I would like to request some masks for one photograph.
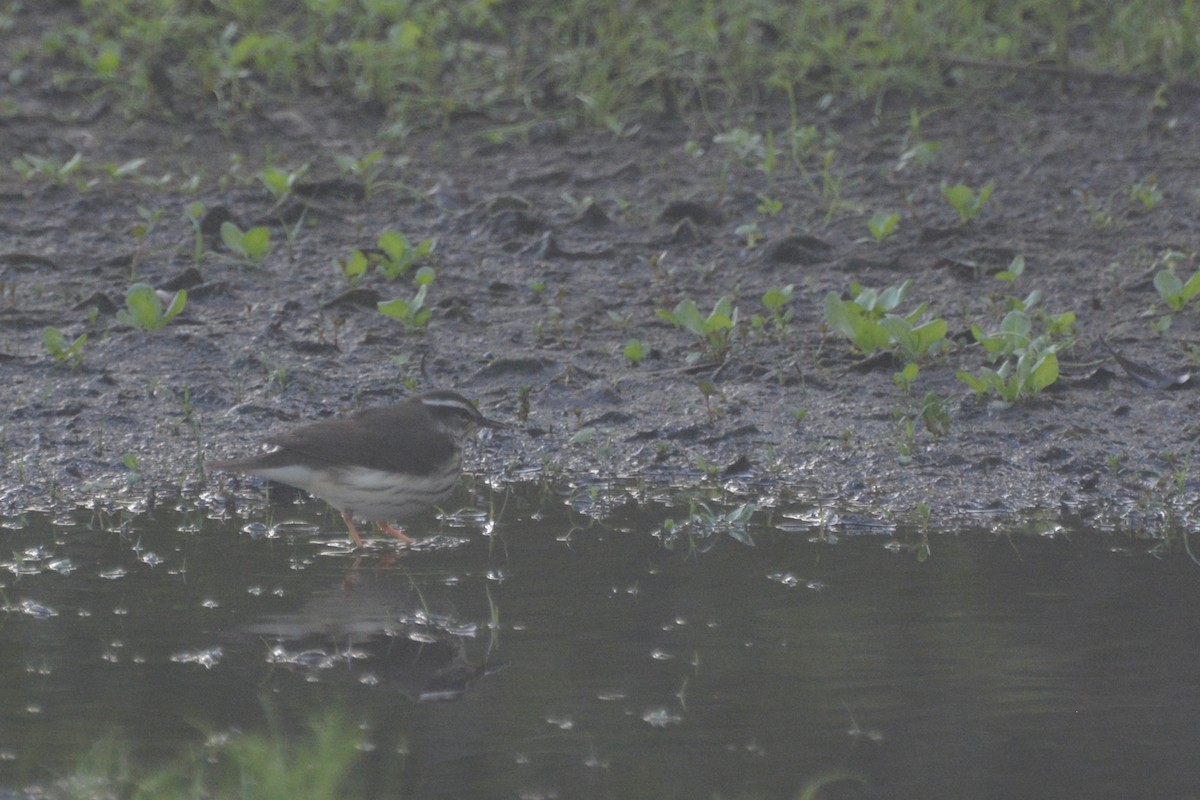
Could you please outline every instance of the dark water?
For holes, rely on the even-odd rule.
[[[1153,556],[1127,537],[1081,530],[1047,535],[971,530],[933,535],[923,562],[894,530],[832,527],[833,537],[776,509],[728,529],[702,511],[692,525],[664,532],[664,518],[687,519],[689,508],[580,494],[576,501],[528,487],[504,489],[489,499],[496,516],[465,514],[410,530],[435,539],[423,551],[404,554],[385,541],[360,559],[343,550],[337,521],[317,504],[273,510],[276,519],[303,520],[262,539],[195,509],[102,520],[81,512],[68,519],[31,514],[0,529],[0,789],[49,785],[98,739],[115,735],[148,767],[200,748],[211,734],[268,729],[299,734],[310,719],[334,709],[365,731],[369,745],[354,776],[363,795],[385,797],[631,798],[794,797],[821,785],[820,797],[1200,797],[1200,568],[1180,552]],[[710,504],[715,518],[731,508]]]

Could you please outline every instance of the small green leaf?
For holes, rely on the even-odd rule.
[[[396,298],[389,301],[381,301],[376,305],[379,311],[389,317],[400,320],[405,320],[411,318],[411,310],[409,302],[402,298]]]
[[[184,310],[187,302],[187,291],[182,289],[176,292],[171,302],[159,321],[159,327],[164,326]]]
[[[624,357],[632,364],[637,366],[644,360],[648,353],[648,348],[639,340],[635,338],[629,340],[624,347],[623,352]]]
[[[380,235],[377,242],[379,247],[383,250],[389,259],[394,262],[401,262],[409,249],[407,239],[396,231],[386,231]]]
[[[152,287],[144,283],[135,283],[128,288],[126,296],[126,305],[131,319],[136,323],[134,327],[150,330],[160,327],[159,321],[162,316],[162,302],[157,293]]]
[[[1030,373],[1027,385],[1028,392],[1035,396],[1056,381],[1059,376],[1059,365],[1056,355],[1052,352],[1043,354]]]
[[[774,312],[778,312],[792,299],[793,293],[793,285],[790,284],[783,287],[772,287],[763,295],[762,300],[763,306],[769,310]]]
[[[228,249],[239,255],[246,256],[247,254],[242,242],[243,234],[236,224],[230,221],[226,221],[221,224],[220,231],[222,241]]]
[[[871,234],[877,241],[881,241],[891,235],[897,228],[901,216],[897,213],[890,213],[881,211],[874,214],[868,222],[868,228]]]
[[[245,255],[254,262],[262,260],[268,253],[270,249],[270,231],[264,227],[255,227],[245,232],[241,240]]]

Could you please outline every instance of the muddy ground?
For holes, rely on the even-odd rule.
[[[130,120],[111,107],[27,84],[14,91],[0,121],[3,163],[24,153],[65,162],[79,152],[84,168],[62,185],[0,169],[0,395],[3,405],[0,507],[10,515],[58,502],[131,501],[224,481],[201,473],[201,461],[253,451],[264,434],[433,386],[458,389],[518,428],[474,448],[477,474],[585,483],[616,477],[679,484],[726,480],[773,502],[811,502],[903,521],[926,503],[936,523],[975,513],[1047,512],[1142,532],[1183,514],[1195,496],[1196,398],[1191,383],[1167,390],[1142,386],[1107,355],[1101,336],[1128,357],[1170,372],[1189,372],[1196,359],[1197,310],[1178,313],[1164,334],[1149,325],[1166,311],[1151,282],[1165,250],[1179,251],[1184,279],[1195,269],[1200,191],[1200,97],[1095,81],[1053,82],[1019,75],[1007,86],[957,99],[891,98],[878,104],[842,100],[802,106],[800,122],[818,134],[801,172],[790,160],[787,109],[765,109],[737,120],[641,118],[618,135],[503,115],[456,119],[447,128],[381,141],[383,119],[324,97],[230,120],[179,111]],[[1044,395],[1003,411],[976,397],[954,374],[985,364],[968,330],[998,326],[1005,296],[1036,290],[1046,311],[1077,313],[1077,345],[1062,354],[1062,376]],[[923,301],[948,322],[955,348],[924,363],[909,400],[897,389],[890,359],[864,359],[824,326],[823,296],[856,283],[881,288],[912,279],[907,311]],[[334,264],[389,229],[437,241],[428,326],[415,333],[375,310],[377,300],[412,296],[411,274],[389,282],[373,270],[351,289]],[[695,338],[656,317],[689,297],[706,313],[721,296],[732,297],[741,319],[729,353],[719,363],[701,354]],[[162,330],[140,333],[115,315],[133,280],[190,292],[185,312]],[[240,264],[212,233],[222,219],[270,228],[275,250],[258,266]],[[740,127],[754,134],[772,130],[783,153],[772,175],[713,137]],[[995,193],[978,219],[961,225],[939,188],[960,181],[976,188],[994,180]],[[767,288],[793,285],[792,318],[781,333],[750,325]],[[366,198],[361,183],[340,176],[332,154],[360,156],[383,148],[381,184]],[[293,169],[312,165],[291,199],[280,205],[252,175],[264,165]],[[910,443],[897,417],[915,413],[930,390],[941,398],[949,428],[935,436],[917,421]],[[45,326],[88,337],[79,366],[56,363],[42,343]],[[877,243],[865,223],[881,209],[902,215],[896,233]],[[166,182],[108,177],[103,165],[148,159],[135,175]],[[199,254],[187,208],[203,203],[208,236]],[[994,278],[1019,253],[1029,265],[1013,289]],[[1149,209],[1130,193],[1138,181],[1156,185],[1162,199]],[[621,353],[631,337],[651,347],[649,358],[634,366]],[[938,145],[927,165],[901,157],[920,140]],[[139,206],[162,216],[139,247]],[[777,214],[758,210],[762,194],[782,204]],[[822,157],[834,151],[829,182],[821,178]],[[761,238],[750,247],[743,226],[753,221]],[[909,117],[924,115],[916,137]]]

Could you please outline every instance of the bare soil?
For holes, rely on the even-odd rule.
[[[103,166],[145,157],[141,176],[173,176],[164,186],[103,178],[86,190],[0,171],[0,453],[0,510],[13,514],[59,502],[127,501],[220,482],[202,474],[201,460],[250,453],[268,431],[395,400],[415,388],[452,387],[479,400],[487,415],[520,422],[515,432],[492,437],[475,450],[478,474],[584,483],[618,477],[673,484],[726,480],[770,503],[799,502],[905,520],[925,503],[937,522],[975,513],[1044,513],[1140,531],[1181,515],[1195,499],[1196,397],[1188,384],[1169,390],[1142,386],[1109,357],[1101,336],[1125,356],[1169,372],[1188,372],[1196,358],[1197,311],[1188,308],[1160,335],[1148,323],[1166,311],[1151,283],[1163,251],[1178,250],[1184,279],[1196,268],[1200,121],[1196,97],[1094,81],[1059,82],[1018,76],[1007,88],[952,101],[905,98],[804,108],[799,124],[814,126],[836,152],[833,187],[822,183],[818,156],[800,174],[787,157],[787,109],[765,109],[739,120],[645,118],[619,135],[542,123],[497,136],[522,116],[471,117],[383,145],[374,137],[384,120],[328,97],[217,123],[184,111],[136,119],[31,81],[16,90],[0,122],[3,162],[24,153],[66,161],[78,152],[96,177]],[[1005,294],[1036,290],[1046,311],[1078,314],[1077,344],[1063,355],[1062,378],[1040,397],[997,412],[954,377],[984,364],[968,328],[998,326]],[[923,301],[948,322],[957,349],[924,364],[910,399],[895,387],[891,359],[863,359],[823,324],[823,296],[856,283],[880,288],[913,280],[908,309]],[[372,271],[352,291],[334,264],[390,228],[414,241],[436,236],[431,322],[412,333],[376,310],[376,301],[414,294],[409,276],[390,282]],[[721,296],[732,297],[743,321],[726,358],[689,360],[698,342],[655,316],[689,297],[706,313]],[[115,318],[134,279],[190,294],[185,312],[162,331],[136,332]],[[275,251],[256,268],[239,264],[212,233],[222,218],[270,228]],[[771,176],[712,139],[736,126],[775,133],[784,156]],[[388,181],[365,197],[360,184],[340,177],[330,154],[362,155],[384,147]],[[794,285],[793,316],[782,335],[756,332],[748,323],[768,287]],[[962,225],[939,192],[941,182],[997,186],[982,216]],[[280,206],[252,175],[260,166],[293,167],[312,165],[292,200]],[[917,421],[910,453],[897,415],[915,414],[929,390],[942,397],[950,428],[936,437]],[[80,368],[55,363],[41,343],[45,325],[89,336]],[[921,139],[941,144],[929,165],[899,164],[910,139],[910,108],[923,113]],[[897,233],[880,243],[869,237],[866,220],[880,209],[903,215]],[[198,261],[186,209],[198,200],[206,207],[207,251]],[[1129,195],[1133,183],[1154,179],[1163,199],[1148,211]],[[140,207],[164,212],[142,248],[133,233]],[[994,277],[1021,253],[1028,269],[1012,289]],[[641,366],[627,363],[621,350],[635,336],[653,349]],[[751,248],[738,228],[752,221],[763,237]],[[757,211],[761,194],[783,204],[777,215]],[[190,174],[200,176],[195,194],[179,187]]]

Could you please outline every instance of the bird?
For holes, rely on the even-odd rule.
[[[413,516],[434,507],[452,494],[461,473],[464,442],[479,428],[510,429],[511,425],[484,417],[464,396],[449,390],[436,390],[409,398],[397,404],[366,409],[350,416],[313,423],[266,439],[275,449],[258,455],[209,463],[212,470],[233,471],[255,475],[305,490],[339,510],[357,548],[362,548],[362,538],[354,521],[355,517],[371,522],[377,530],[412,545],[413,539],[389,522]]]

